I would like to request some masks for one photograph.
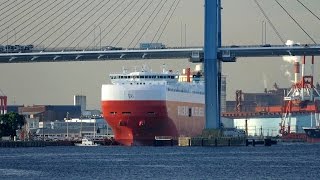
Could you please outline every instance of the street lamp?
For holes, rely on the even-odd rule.
[[[93,34],[94,32],[94,50],[96,50],[96,45],[95,41],[96,37],[95,34],[96,25],[94,25]]]
[[[13,31],[14,29],[14,44],[16,44],[16,29],[14,27]]]
[[[100,25],[98,25],[99,29],[99,33],[100,45],[100,52],[101,50],[101,29]]]

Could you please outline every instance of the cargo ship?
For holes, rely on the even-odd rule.
[[[136,145],[152,145],[156,137],[165,137],[196,136],[200,134],[204,128],[205,122],[204,101],[204,87],[203,72],[200,65],[197,65],[194,71],[191,72],[190,68],[185,69],[182,75],[175,73],[171,70],[167,70],[163,67],[162,73],[154,72],[146,67],[144,67],[139,71],[128,72],[126,69],[122,73],[110,74],[111,84],[103,84],[101,92],[101,104],[104,118],[111,127],[114,133],[115,140],[120,143],[127,146]]]

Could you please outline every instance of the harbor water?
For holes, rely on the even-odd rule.
[[[0,179],[319,179],[320,174],[319,161],[320,144],[293,143],[289,144],[280,144],[269,147],[262,146],[220,147],[133,147],[111,146],[89,147],[75,147],[71,146],[22,148],[0,148]]]

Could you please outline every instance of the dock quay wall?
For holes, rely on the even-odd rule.
[[[0,148],[11,148],[28,147],[37,147],[54,146],[73,146],[74,144],[74,142],[70,141],[0,141]]]
[[[215,147],[222,146],[243,146],[246,144],[246,140],[245,138],[235,137],[226,137],[208,138],[202,138],[196,137],[198,138],[179,138],[179,146],[217,146]]]

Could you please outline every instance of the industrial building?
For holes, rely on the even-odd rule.
[[[81,113],[83,114],[86,110],[86,96],[82,95],[74,95],[74,106],[80,106],[81,108]]]
[[[65,105],[35,105],[31,106],[19,107],[18,110],[19,114],[23,115],[27,118],[38,118],[40,122],[49,122],[58,120],[62,120],[68,116],[69,118],[73,118],[80,117],[81,115],[81,106]]]

